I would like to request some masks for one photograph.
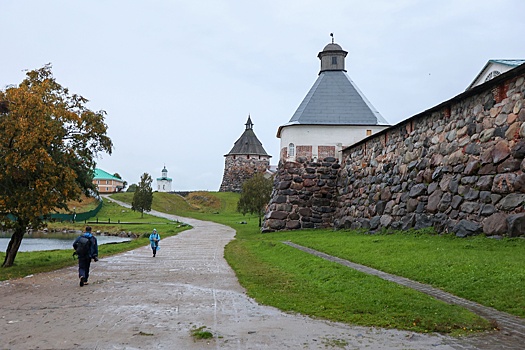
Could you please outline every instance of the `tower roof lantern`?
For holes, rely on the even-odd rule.
[[[249,114],[248,119],[246,123],[245,122],[246,130],[253,129],[253,125],[254,125],[252,121],[251,122],[251,117]]]
[[[329,34],[332,38],[332,42],[326,45],[322,51],[318,53],[318,57],[321,62],[321,68],[319,74],[325,71],[342,71],[346,72],[345,67],[345,59],[348,53],[349,52],[344,51],[340,45],[334,42],[333,33]]]

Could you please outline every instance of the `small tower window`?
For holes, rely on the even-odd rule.
[[[332,58],[332,65],[337,65],[337,57],[335,56],[330,57]]]
[[[294,157],[295,155],[295,145],[292,143],[290,143],[288,148],[288,153],[290,157]]]

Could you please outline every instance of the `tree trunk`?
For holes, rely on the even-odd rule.
[[[13,234],[9,242],[6,252],[6,255],[2,267],[11,267],[13,264],[20,246],[24,235],[26,231],[26,225],[20,222],[16,226]]]

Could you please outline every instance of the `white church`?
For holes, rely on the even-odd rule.
[[[156,179],[157,183],[157,191],[160,192],[171,192],[172,179],[167,176],[168,171],[164,165],[164,167],[161,173],[161,177],[160,177]]]
[[[329,157],[334,157],[342,161],[342,150],[347,147],[371,135],[389,127],[388,123],[366,98],[346,73],[345,66],[345,60],[347,53],[341,46],[333,42],[333,37],[331,42],[317,55],[321,62],[321,66],[318,78],[288,123],[282,125],[278,128],[277,137],[281,139],[280,144],[280,161],[296,161],[298,157],[303,157],[310,161],[317,161]]]

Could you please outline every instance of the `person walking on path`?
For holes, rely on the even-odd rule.
[[[79,265],[79,270],[80,287],[88,284],[89,274],[91,259],[98,262],[98,245],[96,237],[93,236],[91,232],[92,228],[89,226],[86,227],[86,232],[80,236],[74,241],[73,246],[75,250],[74,255],[78,255]]]
[[[156,229],[153,229],[153,231],[150,235],[149,237],[150,243],[153,253],[153,257],[157,256],[156,255],[156,253],[159,248],[160,235],[158,234]]]

